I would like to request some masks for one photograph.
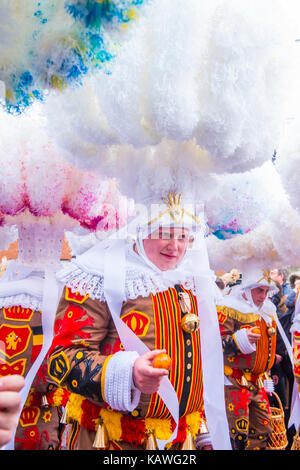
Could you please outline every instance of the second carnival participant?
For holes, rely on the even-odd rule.
[[[68,449],[212,449],[231,449],[225,406],[222,346],[214,301],[215,289],[214,276],[209,268],[202,223],[189,204],[189,210],[182,204],[182,195],[170,190],[154,215],[138,222],[134,241],[121,238],[99,243],[75,260],[73,264],[58,276],[65,286],[57,313],[56,332],[50,353],[49,373],[54,382],[62,387],[62,394],[68,394],[65,419],[69,424]],[[172,361],[170,370],[154,367],[153,361],[161,351],[166,351]]]
[[[274,362],[276,346],[276,308],[268,296],[277,292],[277,288],[268,270],[250,269],[248,273],[243,272],[243,279],[241,285],[234,287],[229,295],[224,297],[218,308],[218,312],[224,352],[224,370],[226,378],[226,406],[233,450],[242,450],[265,449],[270,435],[273,431],[270,422],[271,415],[269,401],[265,390],[270,391],[272,382],[265,374],[270,370]]]

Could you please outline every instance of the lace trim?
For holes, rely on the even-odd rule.
[[[129,270],[126,272],[125,291],[126,299],[134,299],[140,296],[147,297],[151,294],[155,295],[166,290],[170,287],[173,287],[179,283],[183,284],[185,289],[192,290],[195,294],[195,288],[193,278],[186,279],[183,283],[181,280],[171,282],[154,273],[153,275],[136,270]],[[72,266],[60,272],[57,276],[58,280],[75,292],[78,292],[82,295],[89,295],[93,300],[97,299],[101,301],[105,301],[103,276],[88,273],[76,266]]]
[[[18,294],[16,295],[4,297],[0,297],[0,308],[8,308],[16,306],[20,306],[24,308],[28,308],[34,311],[40,311],[41,309],[42,304],[41,300],[31,295],[27,294]]]

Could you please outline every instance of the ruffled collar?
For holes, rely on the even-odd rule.
[[[180,269],[161,271],[153,268],[145,263],[142,258],[134,251],[132,242],[127,242],[126,247],[125,290],[125,300],[130,299],[134,299],[140,296],[145,297],[166,290],[170,287],[174,287],[178,283],[183,284],[186,289],[194,290],[194,280],[191,272],[189,269],[189,259],[187,259],[184,268],[181,264]],[[97,299],[101,301],[105,301],[103,276],[104,275],[103,256],[103,244],[98,244],[70,263],[67,267],[57,273],[57,277],[60,282],[82,295],[88,295],[93,299]]]

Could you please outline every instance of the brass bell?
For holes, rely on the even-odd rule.
[[[67,403],[63,411],[63,413],[61,417],[60,422],[62,424],[69,424],[68,416]]]
[[[192,333],[198,330],[200,323],[199,319],[197,315],[192,313],[187,313],[181,320],[181,327],[184,331],[188,333]]]
[[[93,444],[93,447],[99,449],[106,449],[108,445],[109,442],[108,435],[103,419],[100,419],[99,425],[98,426]]]
[[[241,380],[241,385],[246,387],[250,386],[249,385],[248,381],[244,375],[242,375]]]
[[[188,430],[186,438],[182,446],[181,450],[195,450],[195,446],[193,440],[192,435],[188,427]]]
[[[156,450],[158,449],[157,442],[155,436],[153,432],[149,430],[148,432],[147,430],[147,434],[146,441],[145,450]]]
[[[49,407],[49,405],[46,395],[42,395],[41,406],[47,408]]]
[[[259,379],[258,377],[256,384],[257,382],[257,387],[260,389],[264,387],[264,382],[260,376]]]
[[[268,327],[267,331],[269,336],[274,336],[276,333],[276,329],[274,327],[270,326],[271,327]]]
[[[199,434],[204,434],[209,433],[209,432],[206,421],[203,419],[202,419],[199,431]]]

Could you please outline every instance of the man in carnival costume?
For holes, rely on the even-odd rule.
[[[65,408],[65,421],[69,423],[68,442],[69,449],[206,449],[231,449],[225,406],[222,348],[214,299],[215,291],[214,277],[209,268],[201,220],[197,215],[193,204],[183,205],[183,196],[173,188],[161,201],[151,207],[151,214],[138,220],[134,240],[125,240],[121,233],[114,239],[98,243],[74,261],[72,265],[58,275],[65,286],[57,313],[54,341],[50,350],[48,370],[50,376],[68,398]],[[169,373],[165,368],[155,368],[152,361],[162,351],[167,351],[172,363]]]
[[[266,393],[272,391],[272,381],[268,379],[266,374],[274,364],[276,343],[276,308],[269,297],[277,292],[277,288],[268,270],[249,269],[248,273],[244,273],[241,285],[233,288],[231,294],[223,297],[222,305],[217,306],[223,345],[226,382],[225,392],[226,396],[226,407],[232,443],[234,450],[255,449],[265,449],[272,429],[270,423],[270,410],[269,401]]]

